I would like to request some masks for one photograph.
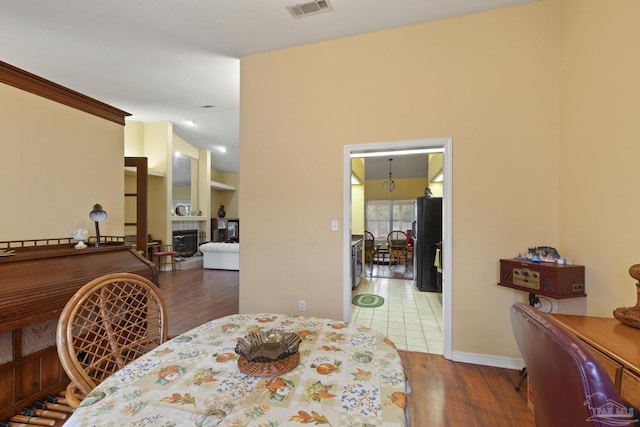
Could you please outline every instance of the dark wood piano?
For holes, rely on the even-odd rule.
[[[55,344],[55,330],[58,316],[66,303],[79,288],[91,280],[106,274],[125,272],[138,274],[158,284],[157,272],[155,265],[124,244],[111,244],[83,249],[74,249],[72,244],[62,244],[43,247],[27,247],[15,249],[14,255],[0,257],[0,385],[0,420],[6,420],[37,400],[43,400],[47,394],[55,394],[65,388],[68,380],[58,360]]]

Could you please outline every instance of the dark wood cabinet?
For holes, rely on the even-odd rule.
[[[125,223],[125,227],[135,227],[135,248],[142,254],[150,258],[150,252],[148,248],[148,221],[147,217],[148,191],[148,159],[145,157],[125,157],[125,167],[134,168],[136,175],[136,193],[124,193],[125,197],[135,198],[136,204],[136,223]]]

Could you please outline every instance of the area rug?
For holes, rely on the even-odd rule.
[[[384,304],[384,298],[380,296],[371,294],[361,294],[353,297],[351,303],[359,307],[369,308],[373,308],[381,306]]]

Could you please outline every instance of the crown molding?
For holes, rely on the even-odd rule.
[[[104,103],[45,79],[13,66],[4,62],[0,61],[0,82],[68,106],[119,124],[124,126],[125,122],[124,119],[131,114],[108,105]]]

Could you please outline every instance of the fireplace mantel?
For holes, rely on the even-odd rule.
[[[206,221],[210,218],[203,216],[172,216],[171,219],[173,222],[194,221]]]

